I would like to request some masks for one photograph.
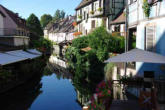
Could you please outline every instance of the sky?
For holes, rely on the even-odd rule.
[[[53,16],[56,10],[58,9],[63,10],[65,11],[67,15],[74,15],[75,13],[75,9],[81,1],[82,0],[0,0],[0,4],[4,6],[10,10],[11,10],[16,13],[19,13],[19,17],[20,15],[21,17],[26,19],[31,13],[33,13],[40,18],[43,14],[51,14]]]

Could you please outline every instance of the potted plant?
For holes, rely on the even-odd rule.
[[[89,14],[92,14],[93,16],[94,12],[93,10],[89,12],[91,13]]]
[[[100,8],[99,6],[98,11],[100,11],[101,13],[102,9],[101,6]]]
[[[151,7],[150,2],[152,0],[143,0],[143,6],[142,6],[144,13],[146,17],[149,17],[150,13],[151,8],[150,10]],[[148,3],[148,1],[149,1],[149,2]]]
[[[82,15],[78,15],[78,18],[81,19],[82,19]]]

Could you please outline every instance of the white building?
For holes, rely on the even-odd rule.
[[[131,39],[131,38],[134,33],[136,34],[136,47],[140,49],[146,50],[158,53],[158,54],[165,55],[165,48],[164,50],[165,42],[165,10],[165,2],[164,0],[160,1],[161,0],[155,0],[147,1],[150,6],[149,18],[148,16],[147,18],[145,12],[144,14],[143,3],[145,1],[141,0],[130,0],[129,3],[128,21],[129,27],[129,39]],[[140,63],[136,63],[136,75],[141,76],[145,76],[143,75],[147,72],[152,72],[154,75],[156,79],[165,78],[165,74],[164,76],[165,70],[165,65],[159,64],[154,64]],[[130,42],[129,42],[130,44],[132,43]]]
[[[101,26],[102,24],[106,26],[107,30],[111,29],[110,28],[109,25],[110,23],[120,11],[124,9],[124,6],[125,0],[82,0],[81,2],[75,10],[76,10],[76,20],[78,24],[78,32],[82,32],[83,35],[86,35],[92,31],[97,27]]]
[[[44,37],[49,39],[49,40],[53,41],[57,43],[60,43],[64,41],[69,41],[74,39],[73,32],[74,34],[74,25],[73,27],[74,17],[72,16],[68,16],[70,17],[64,18],[64,19],[59,21],[55,23],[49,23],[45,29],[44,30]]]
[[[17,46],[17,47],[19,46],[28,45],[29,43],[29,39],[28,34],[29,32],[26,26],[26,21],[18,16],[18,13],[15,13],[11,11],[4,7],[5,6],[0,5],[0,45]]]

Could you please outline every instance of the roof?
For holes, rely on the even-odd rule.
[[[6,17],[4,13],[1,11],[0,10],[0,14],[4,17]]]
[[[116,19],[111,22],[111,24],[124,24],[126,19],[125,14],[124,16],[124,12],[120,14]]]
[[[110,58],[109,59],[105,61],[105,63],[112,62],[139,62],[152,63],[156,63],[165,64],[165,56],[163,56],[159,54],[152,52],[147,51],[139,49],[134,49],[132,50],[131,50],[127,52],[114,57]]]
[[[77,6],[75,10],[77,10],[93,2],[97,0],[82,0],[78,6]]]
[[[28,58],[18,57],[19,56],[14,56],[4,53],[0,53],[0,65],[3,65],[1,66],[5,65],[17,62],[26,60]]]
[[[68,16],[68,17],[54,23],[49,23],[46,27],[45,29],[48,29],[49,32],[61,33],[66,32],[73,32],[74,30],[73,22],[75,21],[75,16]]]
[[[87,47],[85,48],[80,49],[85,52],[87,52],[93,49],[91,47]]]
[[[9,10],[3,6],[1,4],[0,7],[2,7],[4,10],[10,17],[18,26],[18,27],[25,28],[26,28],[26,20],[21,18],[21,17],[18,16],[18,13],[15,13],[10,10]]]
[[[20,57],[31,59],[33,59],[39,57],[40,55],[35,54],[31,53],[21,50],[15,50],[17,51],[12,51],[6,52],[7,54],[15,56]]]
[[[41,56],[42,54],[38,51],[35,49],[30,49],[26,51],[21,50],[11,51],[10,51],[2,53],[0,51],[0,65],[3,65],[1,66],[5,65],[18,62],[21,61],[28,60],[29,59],[33,59]]]

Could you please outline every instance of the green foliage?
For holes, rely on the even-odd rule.
[[[136,36],[134,34],[132,37],[132,42],[131,40],[132,44],[132,48],[136,48]]]
[[[98,9],[98,11],[102,12],[100,11],[104,10],[100,7]]]
[[[51,49],[52,49],[53,45],[53,42],[48,39],[46,39],[43,37],[42,37],[37,41],[32,42],[34,43],[34,47],[37,48]]]
[[[143,6],[142,7],[146,17],[149,17],[150,13],[150,12],[151,8],[150,10],[151,7],[149,3],[148,4],[148,0],[143,0]]]
[[[106,65],[104,69],[105,73],[105,76],[106,80],[112,80],[113,71],[115,64],[113,63],[110,63],[106,64]]]
[[[88,46],[88,40],[89,42],[88,37],[89,36],[82,36],[84,37],[80,37],[78,38],[73,40],[72,42],[72,46],[78,48],[78,49],[85,48]]]
[[[35,16],[37,15],[31,14],[28,18],[26,22],[27,24],[27,26],[31,33],[33,33],[38,37],[43,36],[43,31],[41,27],[41,25],[39,19]]]
[[[41,16],[41,20],[40,21],[42,28],[45,28],[50,21],[52,21],[52,16],[49,14],[45,14]]]
[[[65,18],[65,12],[62,10],[57,9],[54,15],[53,20],[56,21],[60,20],[61,19]]]
[[[124,51],[124,37],[118,36],[113,36],[106,31],[105,27],[102,26],[93,31],[92,33],[87,36],[80,37],[72,41],[72,45],[67,48],[65,56],[66,58],[70,68],[75,74],[75,78],[80,80],[84,79],[90,81],[98,82],[102,80],[104,77],[104,66],[105,66],[104,62],[109,56],[109,52],[115,52],[115,53]],[[82,48],[86,48],[87,47],[91,47],[91,50],[85,51],[87,52],[82,51]]]

